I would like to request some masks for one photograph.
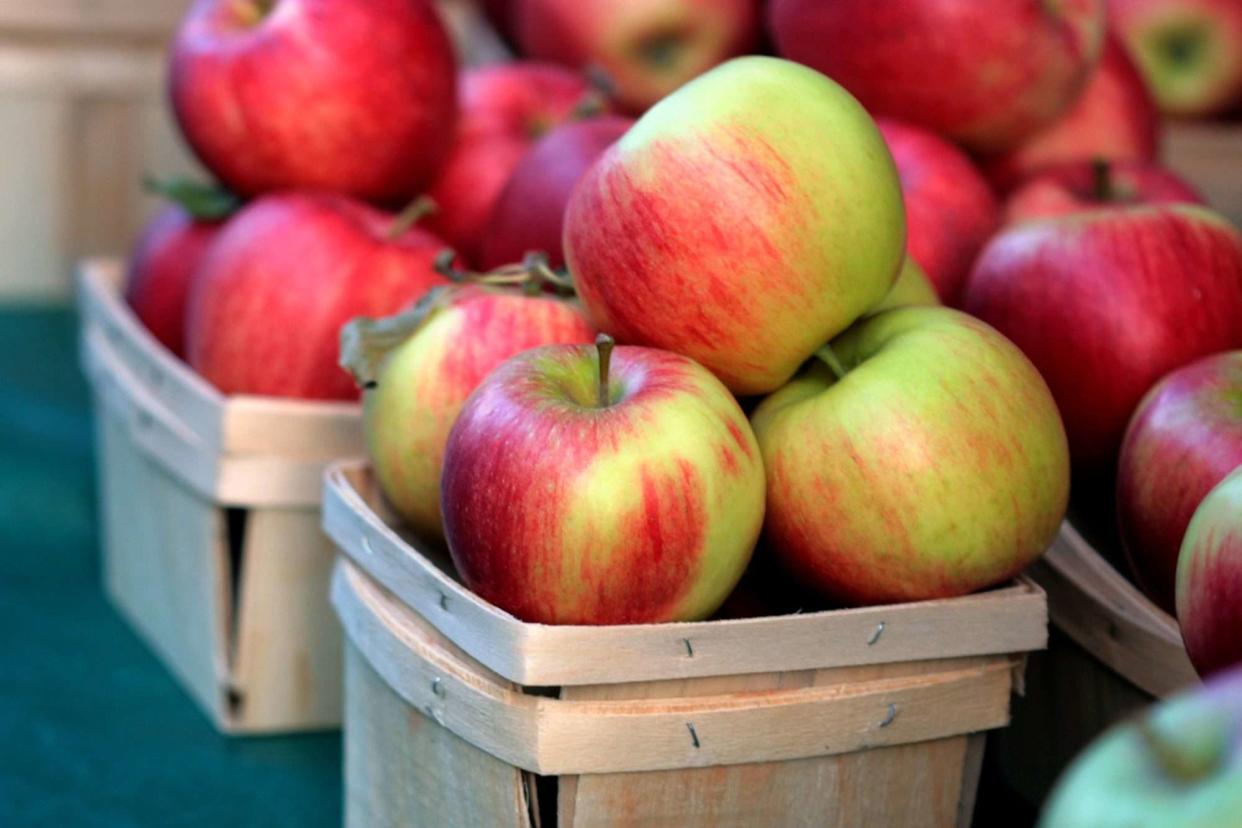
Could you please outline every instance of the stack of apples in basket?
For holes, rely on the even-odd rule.
[[[602,624],[688,620],[814,600],[841,607],[961,595],[1003,582],[1037,559],[1056,534],[1069,502],[1072,459],[1076,500],[1114,510],[1141,584],[1181,617],[1191,658],[1207,673],[1242,657],[1242,235],[1157,160],[1162,113],[1219,114],[1242,102],[1242,9],[1223,0],[1063,0],[722,1],[521,0],[483,4],[520,59],[461,70],[435,4],[413,0],[198,0],[173,44],[170,97],[186,138],[220,187],[165,186],[182,204],[156,217],[136,251],[127,298],[166,345],[223,392],[364,402],[366,437],[382,491],[411,528],[430,543],[443,539],[467,587],[527,622]]]

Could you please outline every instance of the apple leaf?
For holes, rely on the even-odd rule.
[[[366,317],[355,318],[342,328],[340,338],[340,365],[353,375],[358,386],[364,390],[375,389],[382,365],[388,354],[407,340],[439,310],[451,304],[455,295],[462,289],[456,285],[443,285],[431,289],[407,310],[395,315],[377,319]]]
[[[217,221],[227,218],[241,206],[241,198],[219,185],[180,177],[167,179],[157,179],[153,177],[146,177],[143,182],[144,187],[148,192],[162,197],[180,206],[195,219],[202,221]]]

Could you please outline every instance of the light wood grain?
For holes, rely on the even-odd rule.
[[[1166,130],[1164,153],[1166,163],[1195,186],[1213,208],[1227,216],[1238,226],[1242,226],[1242,124],[1214,123],[1174,122]]]
[[[324,528],[347,556],[484,665],[518,684],[553,686],[761,672],[1029,651],[1042,648],[1046,641],[1046,616],[1042,592],[1028,582],[958,599],[763,618],[691,623],[597,627],[552,626],[523,623],[467,591],[429,557],[430,551],[385,523],[362,494],[374,491],[362,464],[345,462],[330,469],[325,480]]]
[[[190,0],[0,0],[0,31],[21,32],[25,31],[60,35],[122,35],[129,39],[137,38],[163,40],[178,22]]]
[[[413,707],[425,711],[463,738],[510,764],[541,774],[622,772],[710,766],[822,756],[933,739],[1002,726],[1007,720],[1012,664],[1006,657],[933,674],[754,693],[730,693],[701,697],[606,702],[564,701],[514,692],[480,674],[467,663],[440,648],[424,632],[427,623],[344,561],[333,581],[333,602],[349,639],[387,683]]]

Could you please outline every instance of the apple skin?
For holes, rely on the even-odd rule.
[[[476,264],[494,206],[513,172],[538,139],[553,128],[572,119],[579,108],[590,104],[593,92],[584,76],[556,65],[520,61],[512,64],[490,65],[466,70],[461,76],[459,93],[461,110],[451,151],[429,193],[439,208],[426,224],[467,260]]]
[[[447,306],[433,312],[410,337],[386,355],[374,388],[364,392],[364,425],[368,448],[380,486],[402,517],[422,535],[441,537],[440,480],[448,434],[468,396],[501,362],[523,351],[547,344],[591,343],[595,335],[576,305],[560,300],[471,287],[457,294]]]
[[[870,317],[894,308],[917,306],[936,306],[942,304],[934,285],[912,257],[907,256],[897,280],[883,300],[867,312],[866,316]]]
[[[339,329],[354,316],[389,316],[414,301],[432,287],[448,281],[433,270],[436,256],[446,247],[440,239],[415,226],[391,241],[386,238],[395,218],[368,205],[336,194],[303,192],[272,195],[255,200],[237,213],[212,245],[197,274],[189,300],[187,343],[189,365],[223,393],[330,400],[354,400],[359,395],[351,377],[337,365]]]
[[[1166,373],[1201,356],[1242,346],[1242,236],[1224,218],[1192,204],[1105,208],[1057,219],[1018,224],[997,235],[981,253],[966,287],[963,308],[996,327],[1025,351],[1047,380],[1064,419],[1077,472],[1111,474],[1128,421],[1143,395]]]
[[[1153,164],[1141,162],[1108,162],[1106,197],[1097,192],[1097,162],[1073,162],[1047,169],[1027,182],[1013,193],[1006,202],[1004,211],[1006,224],[1043,218],[1052,218],[1105,207],[1141,204],[1204,204],[1203,200],[1193,187],[1171,171]]]
[[[1076,758],[1054,788],[1038,825],[1044,828],[1237,828],[1242,810],[1242,670],[1234,670],[1158,704],[1136,719],[1114,726]]]
[[[1242,664],[1242,637],[1238,634],[1242,626],[1242,462],[1238,467],[1203,499],[1189,524],[1181,550],[1177,571],[1176,610],[1188,656],[1200,675],[1205,677]],[[1235,390],[1235,429],[1242,423],[1242,396]]]
[[[1224,114],[1242,100],[1242,5],[1234,0],[1108,0],[1110,23],[1133,55],[1162,112],[1177,117],[1199,117]]]
[[[897,121],[880,118],[877,122],[897,166],[906,207],[908,234],[908,252],[932,280],[942,301],[955,303],[976,255],[999,225],[999,206],[987,182],[966,154],[934,133]]]
[[[760,28],[759,0],[628,0],[622,4],[611,0],[516,0],[515,33],[523,54],[536,59],[553,61],[577,69],[597,68],[607,75],[622,109],[632,114],[640,113],[687,82],[729,58],[750,52],[757,42]]]
[[[689,356],[715,372],[736,394],[756,394],[776,390],[821,345],[883,299],[895,281],[904,258],[905,234],[904,209],[896,169],[877,127],[857,102],[838,85],[810,69],[772,57],[737,58],[694,80],[649,110],[585,175],[574,190],[565,218],[565,256],[590,321],[622,342],[662,348]]]
[[[1063,114],[1081,90],[1100,51],[1104,25],[1103,4],[1097,0],[991,0],[985,4],[951,0],[772,0],[767,7],[768,25],[779,54],[823,72],[850,90],[874,115],[900,119],[940,134],[979,152],[998,151],[1016,146]]]
[[[712,615],[743,575],[764,519],[764,474],[758,446],[738,403],[709,371],[685,357],[649,348],[617,346],[611,360],[611,406],[598,408],[599,370],[594,346],[550,346],[527,351],[502,364],[471,395],[449,435],[442,481],[442,508],[448,549],[465,583],[482,597],[524,621],[557,624],[610,624],[697,620]]]
[[[234,192],[248,196],[288,189],[326,189],[377,202],[394,203],[410,199],[428,183],[448,151],[455,111],[455,62],[451,44],[433,5],[425,0],[273,0],[270,12],[262,12],[263,0],[196,0],[181,24],[172,49],[170,81],[173,108],[184,135],[202,162]]]
[[[1208,355],[1167,375],[1148,392],[1134,414],[1123,442],[1118,466],[1117,515],[1122,542],[1141,586],[1156,603],[1173,613],[1179,554],[1191,517],[1207,493],[1242,462],[1242,351]]]
[[[222,227],[222,222],[197,220],[180,206],[171,204],[162,208],[148,223],[132,251],[125,289],[125,298],[139,319],[158,341],[179,357],[184,358],[186,307],[194,274],[207,249]]]
[[[1069,458],[1065,435],[1053,399],[1038,372],[1014,345],[984,323],[948,308],[903,308],[863,320],[831,344],[846,373],[842,380],[818,363],[762,402],[751,417],[766,466],[768,515],[764,539],[798,580],[847,605],[878,604],[962,595],[1007,580],[1040,556],[1054,537],[1065,514],[1069,488]]]
[[[1087,162],[1100,159],[1116,162],[1157,162],[1159,153],[1160,118],[1145,82],[1123,46],[1110,36],[1106,38],[1102,55],[1082,93],[1064,115],[1012,150],[986,159],[982,164],[990,182],[1000,191],[1007,192],[1046,169],[1072,162]]]
[[[547,254],[550,266],[561,269],[565,262],[562,244],[565,211],[575,185],[604,151],[618,140],[635,122],[631,119],[620,116],[609,116],[583,121],[566,123],[548,133],[530,150],[513,171],[492,212],[479,261],[481,268],[491,269],[522,260],[527,252],[540,251]]]

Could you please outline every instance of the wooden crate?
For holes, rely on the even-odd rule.
[[[114,262],[87,262],[81,269],[79,287],[82,357],[95,400],[106,592],[224,733],[248,733],[332,727],[340,722],[341,639],[327,599],[334,549],[318,527],[322,471],[329,460],[363,453],[358,406],[220,395],[149,336],[118,295],[123,269]]]
[[[1046,606],[1043,592],[1027,579],[1003,588],[952,600],[750,619],[604,627],[525,624],[479,598],[459,584],[444,551],[404,533],[384,502],[365,463],[332,466],[325,481],[324,526],[345,555],[333,581],[333,601],[346,633],[346,817],[350,826],[461,825],[559,826],[966,825],[971,817],[985,733],[1008,722],[1010,692],[1021,676],[1024,653],[1046,645]]]
[[[1054,633],[1047,651],[1031,657],[1027,675],[1027,694],[1015,707],[1013,725],[998,737],[999,758],[1011,785],[1033,803],[1041,802],[1069,761],[1104,730],[1154,702],[1199,682],[1186,654],[1176,619],[1155,605],[1066,522],[1053,546],[1029,574],[1045,589]]]
[[[1214,208],[1230,218],[1237,226],[1242,227],[1242,123],[1172,122],[1166,131],[1164,154],[1166,163],[1193,184]]]

